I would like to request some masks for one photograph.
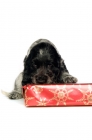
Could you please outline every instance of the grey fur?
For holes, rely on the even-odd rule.
[[[61,78],[64,83],[76,83],[78,81],[77,78],[73,77],[73,76],[66,72],[63,73]]]
[[[21,99],[23,97],[22,90],[22,83],[21,85],[22,79],[22,73],[23,75],[22,71],[18,76],[15,81],[14,88],[14,90],[10,93],[9,93],[8,97],[11,99]]]

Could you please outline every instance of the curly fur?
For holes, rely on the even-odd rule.
[[[31,46],[28,51],[26,57],[25,55],[24,64],[24,68],[23,72],[19,74],[19,75],[15,81],[14,90],[7,96],[11,99],[18,99],[22,98],[22,86],[26,85],[27,84],[50,84],[67,83],[76,83],[77,81],[77,79],[69,74],[68,70],[67,69],[63,59],[61,57],[54,44],[48,40],[44,39],[40,39],[36,41],[31,45]]]

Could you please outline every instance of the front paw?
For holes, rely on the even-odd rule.
[[[19,99],[23,98],[23,95],[15,91],[11,92],[13,93],[10,93],[8,97],[11,99]]]
[[[63,78],[63,80],[64,83],[77,83],[78,80],[76,80],[78,79],[70,75],[69,75]]]

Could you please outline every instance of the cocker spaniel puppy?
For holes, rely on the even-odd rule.
[[[61,57],[59,53],[55,47],[53,43],[48,40],[44,39],[40,39],[38,40],[32,44],[28,51],[26,57],[25,55],[24,64],[24,68],[23,72],[19,74],[19,75],[15,81],[14,90],[7,96],[11,99],[19,99],[23,97],[22,92],[22,86],[23,86],[27,84],[52,84],[69,83],[76,83],[77,81],[77,79],[71,75],[69,73],[67,69],[63,59]]]

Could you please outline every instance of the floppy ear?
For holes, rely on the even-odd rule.
[[[29,83],[29,79],[30,81],[28,74],[29,76],[28,72],[29,74],[29,68],[27,64],[27,59],[28,59],[27,55],[26,55],[23,62],[24,62],[24,68],[23,73],[22,86],[26,85],[27,83],[28,81]]]
[[[24,65],[25,65],[27,58],[27,56],[25,56],[23,63],[24,61]]]
[[[65,64],[64,60],[60,57],[60,61],[58,63],[61,73],[64,72],[68,72],[69,73]]]
[[[59,69],[61,70],[59,71],[64,71],[68,72],[68,71],[65,64],[63,59],[62,59],[60,55],[59,55],[57,59]]]
[[[68,71],[66,66],[64,62],[64,60],[61,64],[60,73],[59,78],[59,82],[62,83],[76,83],[78,81],[77,78],[69,74],[69,71]]]

